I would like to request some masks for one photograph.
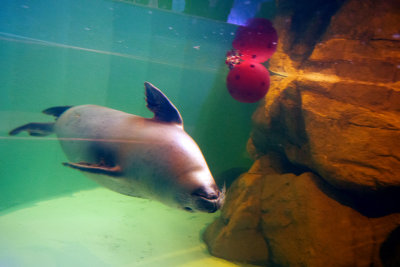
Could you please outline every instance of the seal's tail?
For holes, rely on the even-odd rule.
[[[9,135],[16,135],[23,131],[27,131],[31,136],[46,136],[52,134],[54,131],[54,122],[50,123],[29,123],[21,126],[14,129],[9,132]]]
[[[34,123],[29,123],[21,126],[14,129],[9,132],[9,135],[16,135],[23,131],[27,131],[31,136],[46,136],[52,134],[54,131],[54,122],[46,123],[42,123],[32,122]],[[73,106],[59,106],[55,107],[52,107],[42,111],[44,114],[51,115],[57,118],[64,112],[68,109],[72,107]]]

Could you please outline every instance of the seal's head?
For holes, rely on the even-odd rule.
[[[156,155],[149,157],[158,159],[157,161],[151,160],[152,164],[157,165],[153,170],[162,170],[157,176],[158,178],[156,187],[158,191],[156,194],[160,201],[168,205],[173,206],[189,211],[197,211],[213,213],[220,209],[224,203],[225,187],[221,190],[217,186],[208,167],[205,159],[200,149],[196,143],[183,129],[183,120],[178,110],[162,92],[151,84],[145,82],[147,106],[154,114],[153,122],[157,123],[157,129],[147,135],[155,134],[159,148]],[[164,180],[159,178],[164,176]]]
[[[224,203],[225,193],[225,186],[220,190],[214,181],[211,175],[208,171],[201,171],[188,173],[185,178],[186,183],[181,183],[180,189],[175,196],[174,202],[178,204],[178,208],[191,212],[199,211],[202,212],[214,213],[222,207]]]

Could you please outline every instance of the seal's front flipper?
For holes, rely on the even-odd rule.
[[[16,135],[21,132],[23,131],[27,131],[31,136],[46,136],[52,134],[54,131],[54,123],[30,123],[23,125],[14,129],[9,132],[9,135]]]
[[[85,163],[87,162],[72,163],[64,162],[63,165],[66,166],[83,171],[92,173],[96,174],[100,174],[112,176],[120,176],[122,173],[120,166],[116,165],[117,166],[106,166],[101,164]]]
[[[179,125],[183,124],[182,118],[178,110],[166,96],[157,88],[149,82],[145,82],[145,92],[147,105],[148,109],[154,113],[154,119],[160,121],[170,123],[175,123]]]

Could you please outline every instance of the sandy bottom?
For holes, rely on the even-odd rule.
[[[189,213],[166,207],[154,201],[128,197],[101,188],[79,192],[69,196],[39,202],[29,206],[20,207],[0,212],[0,267],[39,266],[43,267],[52,266],[76,267],[81,266],[192,266],[239,266],[210,255],[200,237],[201,233],[210,222],[215,218],[216,214]]]

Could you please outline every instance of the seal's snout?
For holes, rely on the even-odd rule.
[[[224,202],[225,189],[224,188],[221,192],[217,186],[212,186],[208,187],[201,187],[195,190],[192,194],[193,197],[195,197],[196,209],[205,212],[213,213],[220,209],[222,206]]]
[[[194,196],[196,196],[207,199],[217,199],[219,195],[219,190],[214,188],[210,188],[200,187],[191,194]]]

